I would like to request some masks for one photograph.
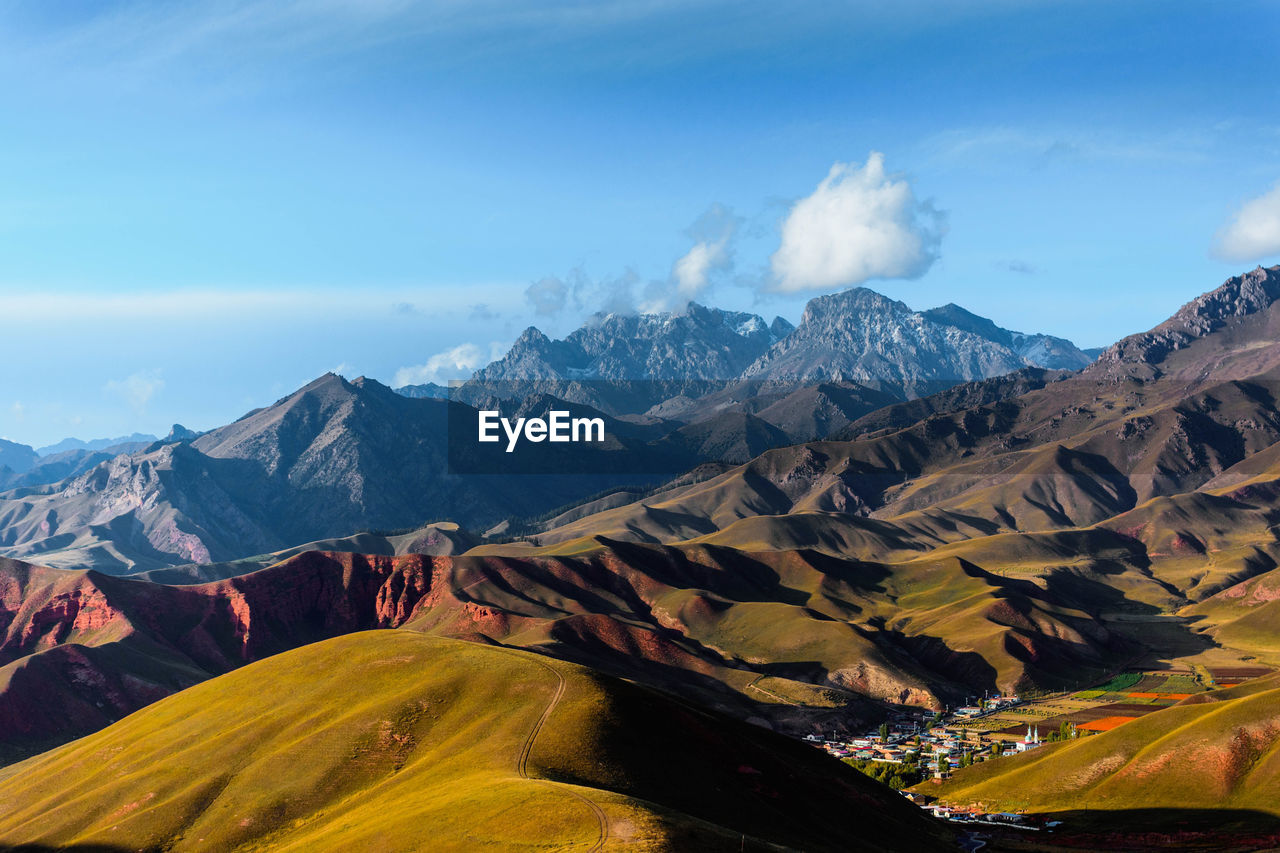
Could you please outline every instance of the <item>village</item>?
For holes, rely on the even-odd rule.
[[[929,779],[943,781],[959,768],[1032,750],[1050,742],[1102,733],[1203,691],[1228,687],[1270,673],[1270,668],[1254,666],[1241,667],[1174,666],[1164,670],[1123,672],[1098,685],[1085,689],[1027,697],[1014,694],[987,696],[958,708],[939,711],[897,707],[876,729],[851,737],[808,735],[805,740],[895,790],[936,817],[955,822],[989,824],[1029,830],[1052,830],[1060,824],[1037,815],[1008,812],[987,813],[976,807],[957,807],[910,789]]]
[[[1039,725],[1030,721],[1021,737],[991,729],[988,718],[1007,723],[1009,712],[1027,705],[1021,697],[1011,694],[984,698],[975,704],[940,712],[897,710],[875,730],[845,740],[829,739],[811,733],[804,739],[900,792],[903,796],[940,819],[970,823],[983,823],[1034,830],[1057,827],[1057,821],[1042,822],[1018,813],[990,813],[960,809],[937,803],[927,795],[905,790],[927,779],[948,778],[954,769],[1036,748],[1048,742],[1083,734],[1073,725],[1066,724],[1043,734]]]

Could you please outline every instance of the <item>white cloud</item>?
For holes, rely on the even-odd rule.
[[[159,370],[149,370],[134,373],[122,380],[109,380],[103,390],[120,397],[136,412],[141,413],[154,395],[164,388],[164,383]]]
[[[731,255],[728,248],[730,237],[727,233],[715,241],[700,240],[683,256],[674,262],[670,277],[666,280],[653,280],[646,285],[638,310],[642,313],[655,313],[682,309],[690,302],[702,295],[711,286],[711,272],[731,267]]]
[[[504,349],[501,343],[492,342],[487,353],[474,344],[467,342],[431,356],[424,364],[399,368],[394,375],[393,387],[431,383],[442,384],[451,379],[467,379],[475,370],[502,356]]]
[[[640,278],[633,270],[628,270],[622,275],[615,278],[593,279],[582,267],[575,267],[565,278],[549,276],[532,283],[525,290],[525,298],[539,316],[556,317],[568,311],[580,311],[610,313],[630,313],[635,311],[634,289]]]
[[[687,253],[676,260],[667,279],[650,281],[643,290],[643,298],[638,310],[647,313],[683,309],[689,302],[701,297],[714,284],[713,273],[723,273],[732,269],[734,264],[734,241],[743,220],[726,207],[717,203],[708,208],[684,233],[695,242]]]
[[[672,277],[676,285],[677,296],[687,300],[694,298],[709,286],[709,273],[714,269],[724,267],[728,259],[727,248],[728,234],[714,242],[703,241],[698,243],[685,255],[676,261],[673,267]]]
[[[1280,253],[1280,183],[1268,192],[1243,204],[1230,222],[1221,228],[1216,237],[1212,253],[1218,258],[1232,262],[1254,262]]]
[[[917,278],[937,259],[946,217],[926,202],[918,202],[906,180],[885,173],[883,155],[873,151],[864,165],[836,163],[813,193],[795,203],[783,225],[781,243],[771,260],[776,280],[771,289],[784,292],[827,290],[859,284],[873,278]]]
[[[540,316],[556,316],[565,308],[570,296],[570,286],[561,278],[548,276],[530,284],[525,292],[526,299],[533,306],[535,313]]]

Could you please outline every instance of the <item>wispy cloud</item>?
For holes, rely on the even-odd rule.
[[[1152,133],[1011,126],[953,128],[924,139],[919,148],[929,160],[941,163],[957,163],[976,159],[987,162],[1002,155],[1022,157],[1032,167],[1041,168],[1061,163],[1081,161],[1197,163],[1208,158],[1217,129]]]
[[[469,312],[478,295],[498,304],[520,294],[520,284],[472,284],[464,288],[433,285],[419,288],[305,289],[238,289],[232,288],[118,292],[108,293],[71,290],[40,290],[33,288],[0,288],[6,316],[10,321],[66,321],[83,319],[122,318],[183,321],[194,318],[227,317],[245,319],[283,314],[306,317],[343,315],[385,316],[389,304],[393,314],[414,314],[419,304],[430,305],[432,313]]]
[[[444,48],[424,54],[477,59],[514,50],[532,50],[549,43],[589,40],[608,33],[620,34],[645,21],[679,18],[726,5],[726,0],[552,0],[515,4],[502,0],[216,0],[200,3],[162,3],[135,0],[97,7],[92,14],[57,16],[61,24],[34,31],[18,29],[11,19],[9,29],[19,35],[6,46],[11,57],[57,60],[51,67],[139,75],[185,66],[200,74],[250,72],[258,64],[279,61],[296,63],[383,48],[396,42],[436,41]],[[664,52],[645,49],[651,60]]]
[[[711,57],[757,56],[761,50],[806,44],[841,30],[858,33],[852,48],[874,41],[875,34],[934,29],[948,22],[995,15],[1026,0],[985,0],[979,3],[949,4],[918,0],[887,4],[873,0],[850,0],[844,3],[797,2],[781,4],[767,0],[465,0],[210,0],[198,3],[167,3],[154,0],[125,0],[109,4],[73,4],[83,11],[41,16],[56,23],[33,26],[26,16],[0,9],[0,56],[27,67],[34,58],[60,73],[78,74],[80,82],[129,76],[147,84],[191,77],[222,86],[221,78],[232,78],[250,85],[271,85],[286,76],[280,69],[413,43],[422,62],[482,67],[505,61],[535,70],[553,54],[559,67],[602,70],[662,68],[705,62]],[[257,73],[268,64],[274,66],[271,74]]]
[[[581,267],[576,267],[564,276],[548,276],[531,283],[524,291],[525,298],[537,316],[553,318],[563,314],[584,312],[627,313],[636,311],[635,290],[640,278],[633,270],[628,270],[623,275],[611,278],[594,278]]]
[[[685,231],[695,244],[674,263],[667,281],[653,281],[645,289],[645,298],[639,309],[643,311],[656,311],[681,309],[691,301],[703,297],[713,284],[713,275],[727,273],[732,270],[734,262],[733,242],[743,219],[722,204],[714,204]]]
[[[993,265],[998,269],[1023,275],[1033,275],[1039,272],[1039,268],[1028,262],[1017,259],[1011,259],[1013,260],[997,261]]]
[[[359,48],[406,32],[396,24],[416,8],[421,10],[425,4],[395,0],[281,0],[224,0],[195,4],[163,4],[137,0],[101,7],[96,14],[78,19],[67,16],[63,25],[26,39],[28,50],[74,58],[83,63],[143,71],[197,56],[219,54],[229,64],[250,55],[286,55],[302,48]]]
[[[105,392],[121,398],[135,413],[142,414],[153,397],[162,390],[165,384],[159,369],[152,369],[133,373],[122,380],[109,380],[104,387]]]
[[[726,268],[729,258],[727,247],[729,238],[727,234],[713,241],[701,241],[697,243],[673,265],[671,278],[675,286],[675,295],[678,299],[686,302],[695,298],[708,287],[712,270]]]
[[[505,349],[499,342],[492,342],[487,351],[472,343],[467,342],[432,355],[423,364],[403,367],[396,371],[393,381],[393,387],[431,383],[442,384],[448,380],[469,378],[474,371],[500,357]]]
[[[537,317],[555,318],[576,313],[650,313],[681,310],[693,300],[704,297],[716,278],[732,270],[734,258],[733,242],[743,219],[723,205],[713,203],[684,233],[694,244],[673,262],[668,277],[645,280],[632,268],[618,276],[599,278],[589,275],[583,267],[575,267],[565,276],[547,276],[530,283],[524,290],[525,299]]]

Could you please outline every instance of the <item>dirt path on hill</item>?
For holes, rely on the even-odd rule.
[[[779,702],[779,703],[795,707],[800,707],[799,703],[785,698],[763,687],[759,686],[758,682],[764,679],[766,675],[761,675],[747,685],[747,689],[752,689]]]
[[[530,776],[527,770],[527,764],[538,735],[564,695],[566,688],[566,683],[562,674],[555,668],[540,661],[533,661],[554,675],[557,680],[555,692],[541,715],[528,733],[517,758],[517,773],[523,779],[540,784],[552,786],[578,800],[593,812],[598,822],[599,834],[596,842],[588,849],[593,853],[602,850],[609,835],[608,817],[598,804],[569,786],[548,780]]]

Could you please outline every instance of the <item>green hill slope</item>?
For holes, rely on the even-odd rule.
[[[1251,810],[1280,816],[1280,677],[1272,676],[1258,681],[1197,696],[1100,734],[1050,745],[1012,758],[990,761],[960,771],[941,787],[926,785],[921,789],[956,804],[983,803],[989,810],[1019,808],[1040,812],[1077,810],[1116,811],[1157,807],[1165,809],[1228,809]]]
[[[0,771],[0,844],[111,844],[129,849],[322,851],[327,850],[724,849],[888,849],[951,849],[951,835],[900,798],[806,745],[677,703],[659,694],[568,664],[528,653],[398,631],[374,631],[328,640],[260,661],[162,700],[98,733]]]

